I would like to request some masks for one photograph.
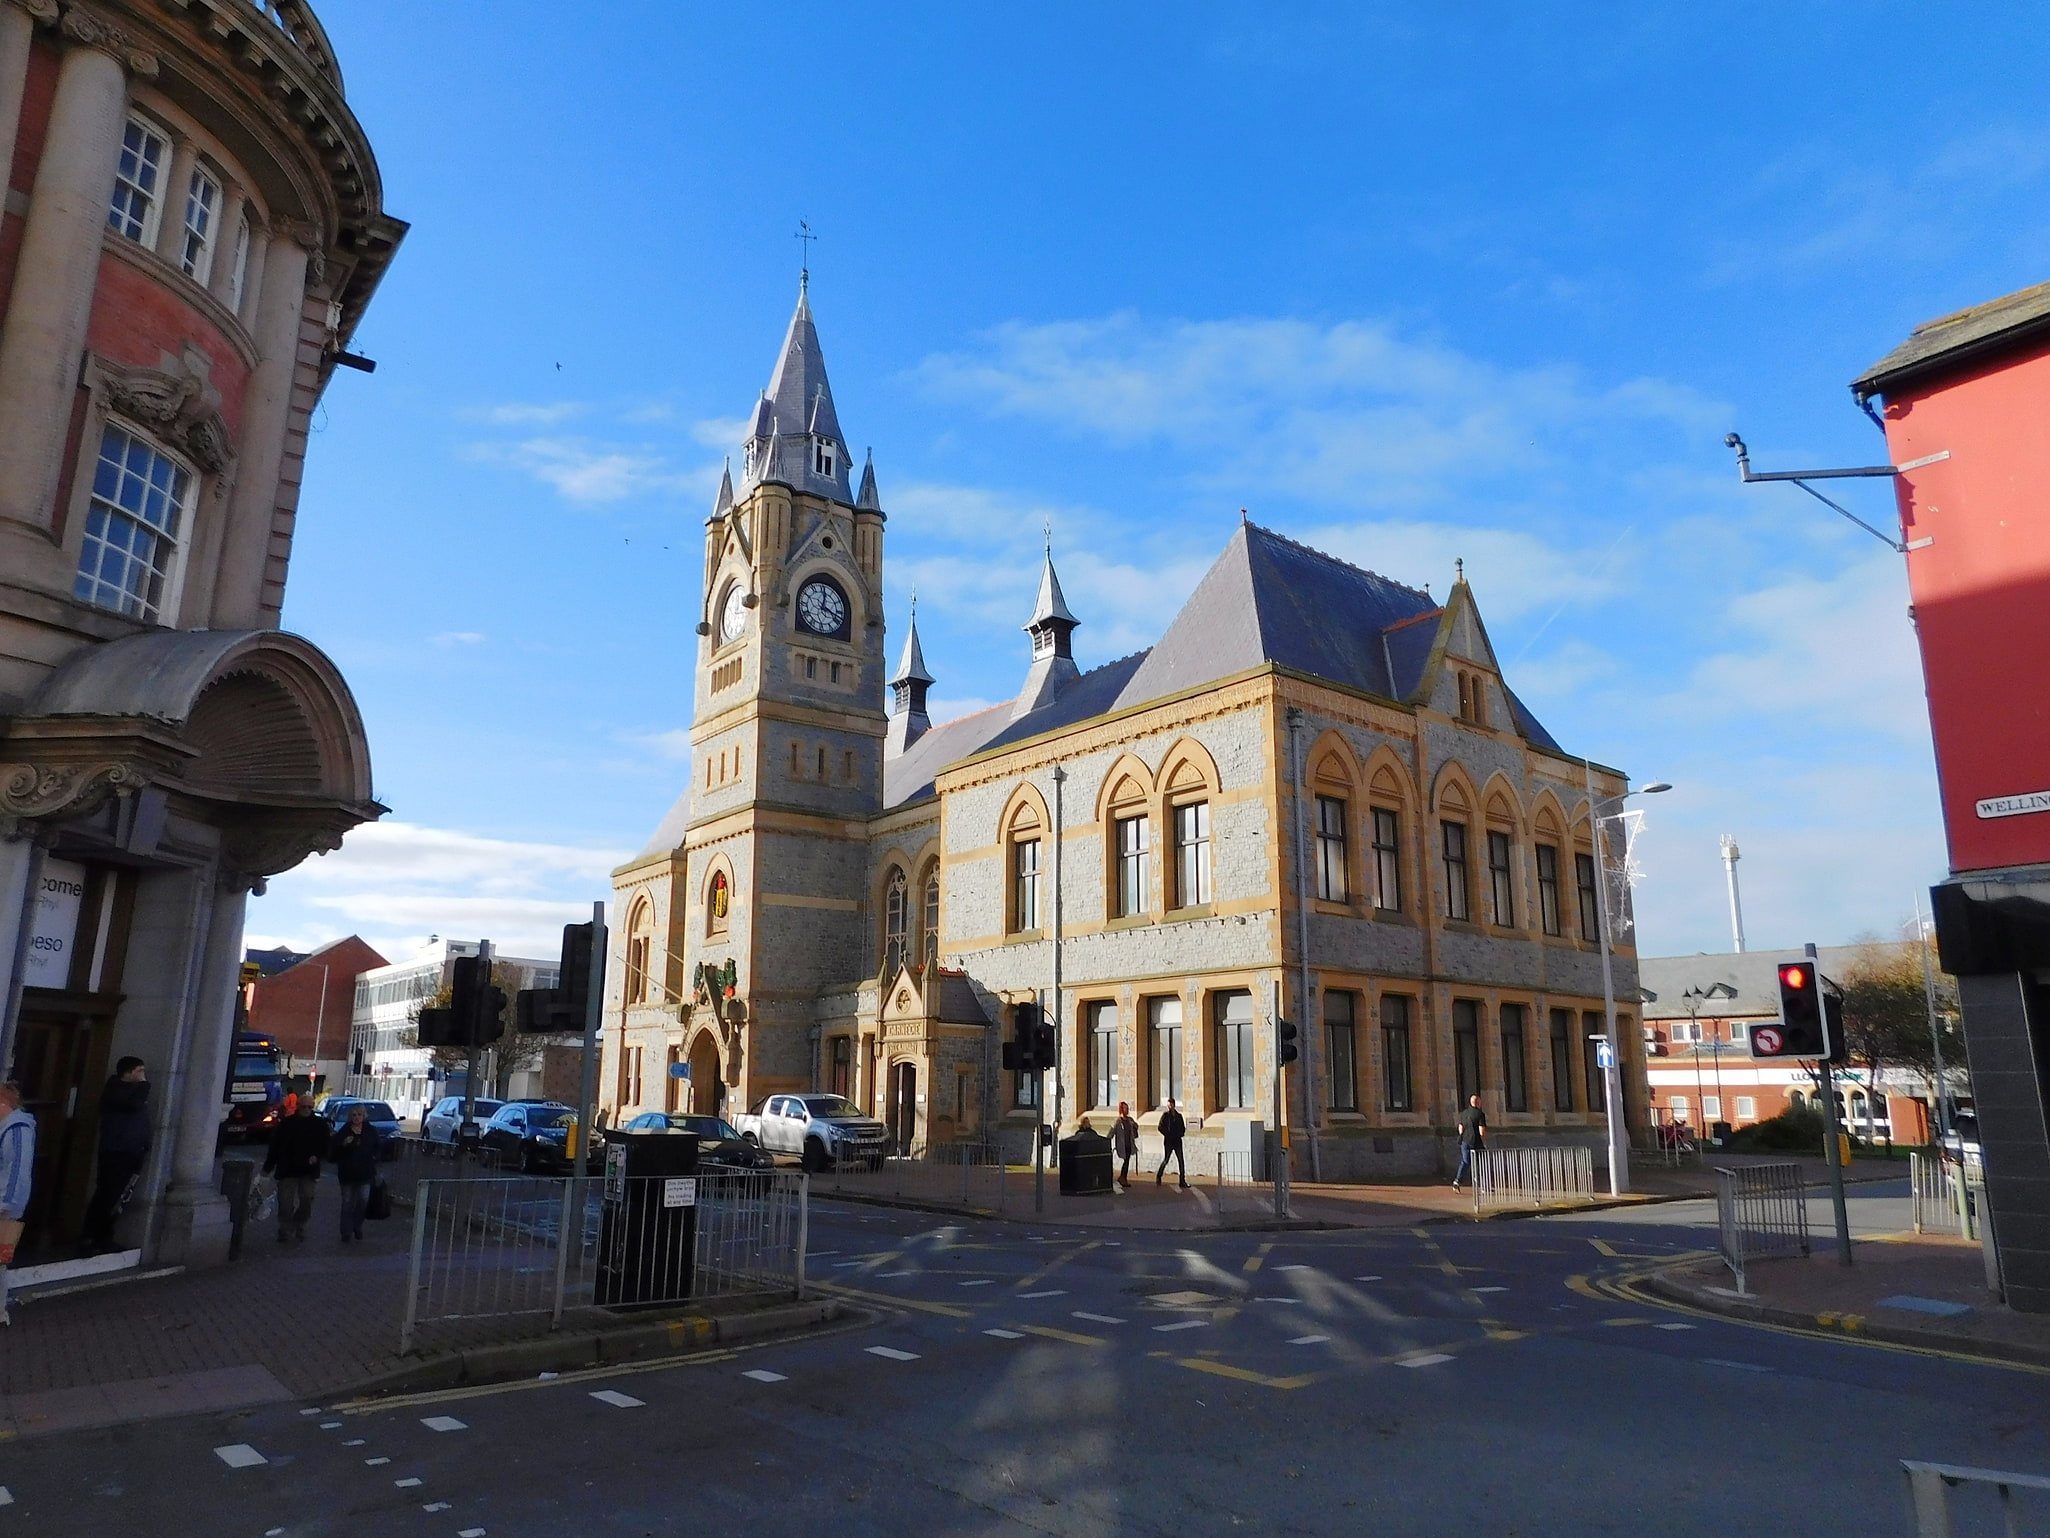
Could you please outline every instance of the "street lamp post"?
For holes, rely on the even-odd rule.
[[[1621,1196],[1629,1191],[1627,1127],[1622,1100],[1622,1053],[1615,998],[1610,934],[1611,924],[1606,853],[1602,823],[1615,814],[1603,812],[1603,807],[1618,806],[1632,794],[1656,794],[1672,789],[1668,783],[1658,782],[1597,801],[1591,760],[1584,758],[1591,841],[1594,857],[1599,912],[1598,937],[1603,989],[1605,1032],[1608,1060],[1604,1075],[1611,1196]]]
[[[1705,1137],[1710,1130],[1699,1060],[1702,1043],[1699,1025],[1699,1005],[1706,1000],[1735,998],[1736,990],[1726,983],[1718,981],[1706,989],[1690,988],[1682,994],[1689,1004],[1693,1038],[1690,1044],[1695,1058],[1698,1108],[1703,1118],[1701,1132]],[[1718,1092],[1718,1119],[1722,1118],[1724,1097],[1720,1073],[1720,1040],[1711,1046]]]

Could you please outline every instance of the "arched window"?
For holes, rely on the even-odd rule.
[[[708,887],[707,900],[707,931],[712,934],[726,933],[729,925],[731,894],[729,877],[724,870],[717,870],[713,874]]]
[[[928,874],[924,885],[923,900],[923,946],[928,958],[936,960],[939,942],[940,898],[940,881],[936,868]]]
[[[908,880],[901,868],[893,866],[887,879],[885,903],[885,965],[892,971],[905,963],[909,917]]]

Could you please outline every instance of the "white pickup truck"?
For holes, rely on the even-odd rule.
[[[797,1156],[807,1170],[820,1171],[834,1163],[879,1168],[890,1149],[889,1131],[878,1121],[864,1114],[843,1096],[832,1094],[789,1094],[768,1095],[746,1113],[731,1118],[743,1139],[775,1155]]]

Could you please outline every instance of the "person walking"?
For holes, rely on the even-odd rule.
[[[8,1081],[0,1084],[0,1326],[12,1323],[8,1308],[8,1275],[31,1195],[37,1126],[34,1117],[23,1108],[20,1086]]]
[[[341,1196],[340,1226],[342,1243],[361,1243],[366,1209],[377,1173],[380,1136],[369,1124],[367,1107],[360,1102],[349,1106],[344,1125],[334,1131],[327,1154],[336,1166]]]
[[[1118,1113],[1111,1132],[1112,1149],[1121,1161],[1117,1183],[1122,1190],[1129,1190],[1129,1169],[1137,1151],[1139,1130],[1136,1120],[1130,1115],[1129,1103],[1120,1101],[1118,1107]]]
[[[1163,1183],[1164,1173],[1171,1159],[1177,1164],[1180,1189],[1189,1190],[1183,1144],[1186,1128],[1185,1120],[1176,1108],[1176,1102],[1170,1098],[1159,1120],[1158,1128],[1163,1141],[1163,1156],[1156,1174],[1156,1185]]]
[[[1452,1186],[1455,1190],[1460,1189],[1471,1173],[1475,1154],[1486,1149],[1487,1118],[1479,1094],[1470,1097],[1469,1104],[1460,1116],[1460,1159]]]
[[[151,1144],[148,1104],[149,1090],[144,1059],[126,1055],[117,1061],[114,1074],[106,1081],[100,1100],[96,1185],[84,1219],[83,1253],[89,1253],[115,1249],[114,1224],[133,1194]]]
[[[303,1242],[314,1205],[322,1165],[328,1155],[331,1139],[329,1127],[314,1114],[311,1094],[300,1095],[293,1114],[274,1131],[262,1169],[264,1174],[276,1176],[277,1242]]]

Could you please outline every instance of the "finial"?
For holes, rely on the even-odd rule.
[[[1239,510],[1242,526],[1249,524],[1248,510],[1243,507]]]
[[[1043,534],[1045,558],[1050,564],[1051,556],[1051,524],[1050,515],[1045,515],[1043,519]]]
[[[1455,558],[1455,582],[1463,582],[1464,578],[1463,562],[1463,558]]]
[[[801,241],[803,252],[800,281],[800,294],[808,292],[808,267],[809,245],[818,238],[807,221],[801,217],[794,237]]]
[[[917,591],[914,583],[910,590],[909,603],[911,625],[915,627],[917,596]]]

